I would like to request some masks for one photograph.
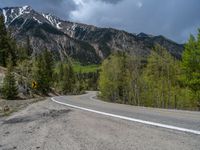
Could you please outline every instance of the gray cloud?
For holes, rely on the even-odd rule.
[[[151,34],[158,35],[162,34],[169,38],[181,43],[186,41],[190,33],[196,33],[198,27],[200,27],[200,13],[197,12],[200,10],[200,0],[168,0],[164,1],[158,0],[0,0],[0,7],[8,6],[12,6],[31,5],[35,9],[39,11],[48,12],[55,14],[64,19],[79,22],[96,25],[102,27],[111,27],[125,30],[131,32],[135,33],[144,32]]]
[[[165,1],[157,0],[122,0],[115,4],[106,4],[102,2],[95,2],[91,0],[84,4],[79,6],[75,11],[72,11],[70,16],[73,21],[79,21],[91,24],[100,25],[98,26],[108,27],[108,26],[126,30],[130,32],[144,32],[157,35],[162,34],[174,40],[182,43],[186,41],[190,33],[196,33],[198,27],[200,27],[200,13],[197,11],[200,10],[200,0],[169,0]]]
[[[122,0],[98,0],[100,1],[108,3],[112,3],[115,4],[121,1],[124,1]]]
[[[46,12],[51,13],[60,17],[64,19],[64,18],[67,19],[69,18],[69,13],[76,8],[76,6],[73,0],[0,0],[0,7],[15,6],[19,6],[28,5],[32,7],[36,10],[42,12]]]

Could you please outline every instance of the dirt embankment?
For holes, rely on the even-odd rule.
[[[36,98],[24,100],[6,100],[0,99],[0,117],[10,115],[12,113],[20,110],[23,109],[29,105],[34,103],[47,99],[44,97],[38,97],[40,98]],[[9,110],[4,110],[7,108]]]

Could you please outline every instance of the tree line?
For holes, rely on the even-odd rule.
[[[165,108],[186,109],[190,109],[195,110],[200,109],[200,30],[198,36],[198,37],[191,36],[189,40],[185,45],[185,49],[183,53],[182,60],[178,60],[171,55],[166,49],[158,45],[152,50],[147,60],[147,63],[145,63],[144,58],[141,58],[127,55],[127,54],[122,52],[118,52],[112,55],[107,59],[103,63],[101,69],[99,83],[100,93],[100,97],[105,100],[115,102],[140,106],[152,107]]]

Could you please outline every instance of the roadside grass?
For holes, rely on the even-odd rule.
[[[80,73],[78,72],[85,73],[97,72],[97,71],[100,67],[100,65],[93,64],[91,65],[81,65],[80,63],[76,62],[74,62],[73,65],[73,69],[75,73]]]

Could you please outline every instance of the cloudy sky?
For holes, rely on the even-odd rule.
[[[143,32],[155,35],[159,35],[161,34],[167,37],[180,43],[185,42],[190,34],[197,34],[197,28],[200,28],[200,0],[0,0],[0,7],[30,5],[36,10],[42,12],[49,12],[60,17],[60,18],[72,21],[95,25],[102,27],[111,27],[125,30],[132,33],[136,33]]]

